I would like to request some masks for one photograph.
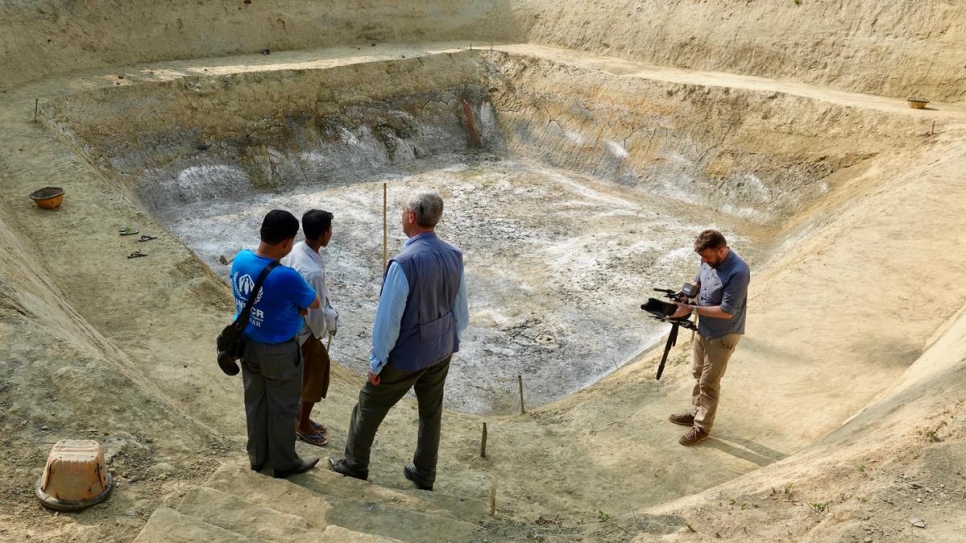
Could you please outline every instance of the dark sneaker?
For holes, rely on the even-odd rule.
[[[424,483],[419,480],[415,472],[415,467],[408,465],[404,466],[404,474],[406,478],[414,484],[419,490],[433,491],[433,485]]]
[[[366,481],[368,477],[368,473],[364,474],[351,468],[344,459],[336,460],[330,457],[328,461],[331,470],[342,475]]]
[[[681,414],[673,414],[669,416],[669,421],[675,424],[685,426],[693,426],[694,422],[694,416],[689,413],[685,413]]]
[[[313,456],[305,459],[300,459],[300,464],[292,469],[286,470],[274,470],[273,476],[276,478],[286,478],[292,475],[299,474],[309,471],[317,465],[321,458]]]
[[[706,431],[697,427],[692,427],[689,432],[688,432],[679,439],[679,444],[686,446],[692,446],[697,444],[709,437],[709,432]]]

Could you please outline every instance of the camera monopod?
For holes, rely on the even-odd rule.
[[[678,310],[678,305],[654,298],[649,298],[647,303],[641,305],[641,309],[647,312],[652,317],[663,322],[671,323],[672,327],[667,340],[660,363],[657,370],[656,379],[660,381],[671,348],[676,345],[679,330],[680,326],[690,330],[696,330],[695,324],[689,320],[690,315],[679,318],[669,318]],[[685,285],[679,293],[669,289],[654,288],[655,291],[664,293],[666,297],[674,301],[685,300],[695,295],[693,286],[689,283]]]

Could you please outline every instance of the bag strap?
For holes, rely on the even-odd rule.
[[[280,264],[278,261],[272,261],[263,269],[258,278],[248,299],[244,308],[236,320],[236,323],[239,323],[243,326],[247,326],[248,321],[255,302],[260,291],[262,284],[272,270]]]

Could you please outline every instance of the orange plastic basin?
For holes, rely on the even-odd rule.
[[[909,106],[914,109],[924,109],[930,101],[928,99],[920,98],[908,98],[907,101]]]
[[[35,485],[35,493],[45,507],[62,511],[72,511],[82,509],[101,502],[108,497],[113,487],[113,481],[107,469],[102,446],[97,441],[81,440],[61,440],[54,445],[49,455],[43,474]]]
[[[29,196],[39,207],[47,209],[53,209],[59,207],[62,203],[65,192],[63,188],[59,187],[44,187],[33,192]]]

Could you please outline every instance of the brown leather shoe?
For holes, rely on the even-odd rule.
[[[694,422],[694,416],[689,413],[685,413],[681,414],[673,414],[669,416],[669,421],[675,424],[685,426],[693,426]]]
[[[686,446],[692,446],[697,444],[709,437],[709,432],[706,431],[697,427],[692,427],[689,431],[679,439],[679,444]]]

